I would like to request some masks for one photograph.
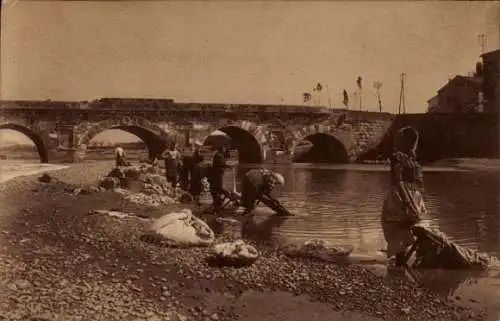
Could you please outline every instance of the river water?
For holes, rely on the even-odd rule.
[[[296,215],[287,219],[271,229],[269,239],[283,242],[302,242],[311,238],[323,239],[339,246],[354,247],[356,252],[374,253],[386,247],[380,223],[380,217],[383,200],[389,188],[389,167],[380,165],[338,165],[326,166],[293,164],[295,165],[276,165],[273,169],[285,176],[286,185],[276,192],[283,204]],[[500,172],[475,172],[442,168],[426,167],[424,171],[425,197],[428,212],[423,218],[426,225],[440,230],[458,244],[500,257]],[[419,283],[454,300],[459,304],[489,311],[489,320],[500,321],[500,272],[492,271],[478,275],[445,271],[420,271],[406,276]],[[372,266],[375,272],[383,274],[388,273],[384,265]],[[237,182],[241,180],[245,168],[241,168],[236,171]],[[232,186],[234,174],[227,177],[227,187]]]
[[[299,242],[314,238],[326,240],[337,246],[354,247],[356,252],[374,253],[386,247],[380,224],[380,216],[383,199],[389,187],[389,166],[369,165],[328,165],[324,166],[300,164],[291,165],[269,165],[284,176],[287,184],[275,191],[284,205],[296,215],[270,227],[267,237],[272,241]],[[425,196],[428,212],[423,218],[426,224],[443,232],[459,244],[500,257],[500,172],[473,172],[429,167],[424,169]],[[500,316],[500,273],[487,273],[479,276],[445,271],[422,271],[417,275],[411,275],[412,279],[436,291],[458,300],[457,303],[488,310],[492,320],[497,321]],[[2,160],[0,176],[1,182],[21,174],[33,173],[60,168],[55,165],[46,165],[23,163],[6,163]],[[226,187],[231,188],[234,182],[238,186],[246,167],[241,167],[226,176]],[[373,266],[375,272],[385,274],[386,270],[384,265]]]
[[[380,217],[383,200],[389,188],[389,166],[364,165],[318,166],[310,165],[293,165],[289,166],[276,166],[275,170],[283,174],[286,180],[286,185],[276,192],[285,206],[297,215],[288,219],[273,233],[278,238],[283,238],[293,242],[316,238],[325,239],[337,245],[350,246],[362,251],[376,251],[384,248],[385,244],[380,225]],[[424,171],[425,191],[425,200],[429,213],[422,218],[426,224],[442,231],[455,241],[466,246],[495,255],[500,256],[500,173],[476,173],[441,168],[428,168]],[[237,181],[241,180],[244,169],[239,169]],[[227,183],[231,184],[230,174]]]
[[[65,165],[47,164],[35,163],[31,160],[0,160],[0,183],[7,181],[16,177],[22,176],[26,176],[44,172],[54,170],[62,169],[68,167]]]

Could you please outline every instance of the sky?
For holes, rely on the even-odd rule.
[[[90,1],[8,1],[2,6],[1,71],[1,99],[91,100],[101,97],[131,97],[172,98],[178,101],[273,104],[302,104],[302,93],[311,92],[316,82],[322,83],[324,88],[318,103],[326,106],[341,107],[341,93],[344,88],[350,94],[351,108],[359,109],[356,79],[362,77],[362,109],[376,111],[378,107],[373,86],[374,81],[382,82],[381,94],[384,112],[397,112],[400,90],[400,73],[406,73],[406,95],[407,113],[425,112],[428,101],[449,78],[473,71],[480,54],[478,34],[486,34],[486,51],[500,48],[500,4],[484,2],[331,2],[295,1],[291,2],[225,1],[184,2],[176,1],[108,1],[104,2]]]

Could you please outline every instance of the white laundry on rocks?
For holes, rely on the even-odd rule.
[[[340,259],[340,258],[344,258],[350,255],[353,249],[348,249],[334,246],[327,241],[318,239],[312,239],[305,242],[301,245],[296,245],[292,244],[286,245],[282,247],[282,251],[288,256],[293,257],[316,259],[329,262],[334,262]]]
[[[179,212],[172,212],[161,217],[154,222],[148,231],[147,235],[171,246],[177,246],[181,247],[186,246],[206,246],[211,245],[214,241],[215,237],[214,233],[206,223],[194,216],[190,210],[186,209]]]
[[[247,244],[242,240],[237,240],[237,241],[218,244],[213,247],[214,257],[217,261],[219,263],[223,265],[231,265],[238,266],[249,265],[253,263],[258,258],[259,254],[256,248],[252,246]]]

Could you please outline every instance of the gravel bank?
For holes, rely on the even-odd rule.
[[[492,171],[496,172],[500,171],[500,159],[484,158],[456,158],[452,159],[446,159],[438,161],[430,166],[441,166],[450,167],[458,169],[470,170],[479,171]]]
[[[125,202],[114,192],[75,196],[64,193],[64,184],[51,183],[47,185],[37,182],[35,177],[20,177],[0,185],[0,241],[0,320],[268,320],[293,320],[313,319],[320,320],[484,320],[481,315],[446,302],[436,295],[401,278],[382,278],[357,265],[334,265],[290,259],[270,249],[259,246],[263,256],[249,268],[216,268],[208,266],[205,261],[209,249],[168,249],[141,242],[139,238],[148,221],[133,218],[122,220],[106,216],[88,215],[89,210],[117,208],[154,217],[176,208],[149,209]],[[107,173],[113,164],[100,162],[80,164],[50,174],[65,183],[81,185],[96,183],[99,174]]]

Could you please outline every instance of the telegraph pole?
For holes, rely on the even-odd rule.
[[[406,75],[405,73],[401,73],[400,78],[401,76],[401,81],[400,96],[398,112],[400,115],[402,110],[403,110],[403,113],[406,113],[406,109],[405,92],[405,83]]]
[[[478,41],[480,46],[481,54],[481,55],[484,54],[486,42],[486,36],[485,34],[482,34],[478,35]]]

